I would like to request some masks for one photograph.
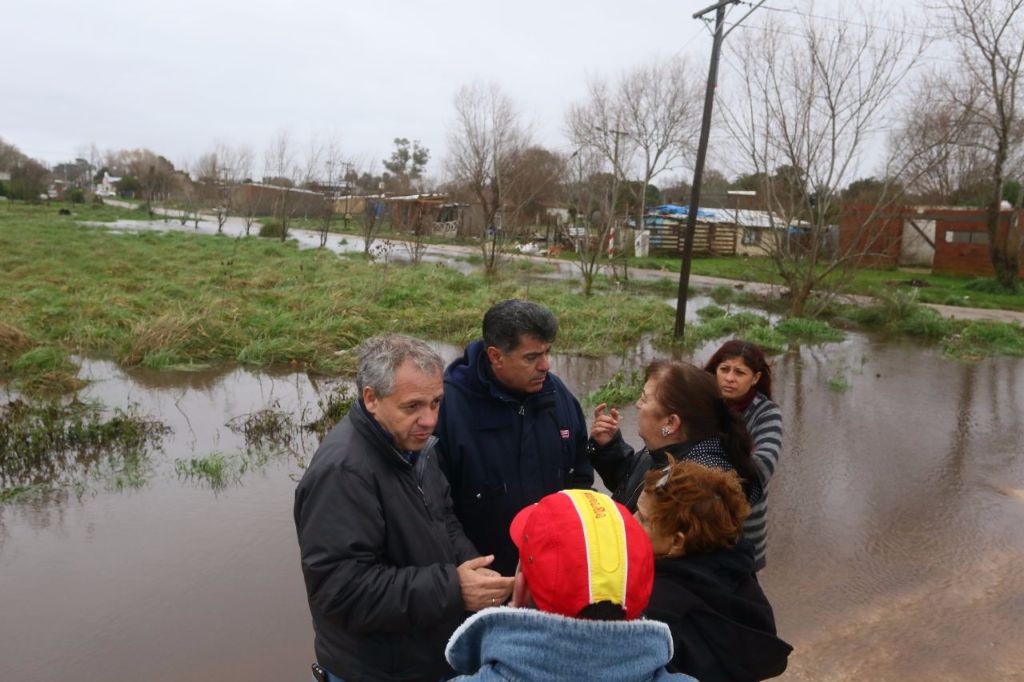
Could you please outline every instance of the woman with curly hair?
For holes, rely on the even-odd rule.
[[[792,647],[777,636],[772,608],[756,580],[752,545],[742,538],[743,522],[750,508],[736,472],[717,470],[686,460],[647,473],[635,514],[651,539],[656,561],[653,591],[645,616],[669,625],[675,649],[669,670],[687,673],[704,682],[763,680],[784,672]]]
[[[744,535],[755,547],[755,564],[758,571],[766,566],[767,529],[767,497],[769,482],[777,467],[782,445],[783,422],[780,409],[772,400],[772,378],[771,369],[761,348],[755,344],[737,339],[733,339],[723,344],[706,363],[705,370],[715,376],[722,395],[730,410],[742,417],[753,442],[752,455],[763,494],[752,506],[751,512],[744,525]]]

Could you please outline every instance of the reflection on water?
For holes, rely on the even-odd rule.
[[[769,564],[761,580],[775,606],[780,631],[796,648],[786,680],[1021,679],[1024,655],[1015,644],[1024,622],[1024,568],[1019,560],[1024,544],[1024,360],[1001,358],[967,366],[916,346],[882,344],[851,334],[845,341],[786,354],[775,359],[775,392],[786,419],[785,447],[779,473],[771,483]],[[297,461],[286,456],[244,476],[239,485],[219,491],[174,476],[173,459],[243,447],[225,423],[274,402],[299,414],[332,386],[315,385],[305,374],[232,371],[188,373],[123,371],[106,362],[85,361],[92,395],[113,406],[132,402],[173,427],[152,479],[141,489],[121,493],[105,492],[0,506],[0,680],[59,679],[136,680],[305,679],[313,642],[290,515]],[[555,357],[554,368],[579,395],[595,389],[620,367],[641,367],[658,354],[642,343],[619,358]],[[624,406],[624,435],[636,444],[635,408]],[[849,388],[834,391],[828,380],[840,375]],[[447,360],[461,349],[437,344]],[[714,349],[708,346],[694,356],[700,362]]]

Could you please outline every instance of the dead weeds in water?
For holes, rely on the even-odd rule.
[[[336,387],[328,394],[317,401],[321,414],[317,419],[303,424],[303,428],[315,435],[320,441],[348,412],[352,404],[356,399],[356,395],[346,386],[342,385]]]
[[[41,488],[55,488],[80,483],[93,476],[99,476],[116,488],[140,484],[143,480],[149,450],[159,447],[169,429],[163,423],[140,414],[134,406],[107,413],[98,404],[74,400],[70,402],[55,401],[32,402],[17,398],[0,406],[0,500],[9,499],[14,492]]]
[[[289,447],[294,440],[296,429],[295,422],[290,413],[281,409],[279,402],[275,400],[270,407],[247,414],[236,417],[228,422],[227,427],[233,432],[242,436],[245,442],[247,450],[270,449],[280,449]]]

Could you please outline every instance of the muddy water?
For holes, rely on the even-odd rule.
[[[1024,360],[997,359],[970,366],[946,360],[931,350],[874,342],[854,334],[844,341],[776,358],[776,393],[787,422],[782,465],[771,486],[769,564],[761,579],[775,607],[780,631],[796,648],[786,680],[991,680],[1024,679],[1024,650],[1019,645],[1024,616],[1024,457]],[[145,486],[125,492],[108,491],[99,483],[82,495],[0,506],[0,680],[120,680],[307,679],[312,640],[291,516],[293,477],[300,469],[294,456],[282,455],[223,490],[175,476],[173,459],[242,448],[226,421],[272,403],[314,416],[317,388],[304,374],[124,372],[105,362],[86,362],[85,369],[95,380],[89,392],[113,406],[134,402],[174,428]],[[643,344],[618,358],[557,357],[555,369],[579,394],[595,388],[620,366],[642,366],[656,354]],[[626,406],[624,432],[635,443],[635,411]],[[449,359],[458,349],[441,345],[438,349]]]

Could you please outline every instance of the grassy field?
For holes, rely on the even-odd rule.
[[[1024,310],[1024,291],[1014,294],[999,290],[992,278],[933,273],[925,269],[896,268],[874,269],[865,268],[856,270],[847,289],[848,293],[876,296],[890,291],[895,287],[914,292],[918,302],[993,309]],[[692,260],[691,274],[777,284],[781,281],[770,259],[751,257],[713,257],[697,256]],[[680,261],[678,257],[651,256],[646,258],[629,258],[629,266],[679,273]],[[916,284],[924,286],[911,286],[912,279]]]
[[[123,234],[75,224],[75,220],[47,208],[17,206],[0,212],[0,364],[7,373],[52,382],[69,370],[68,354],[86,354],[152,368],[183,367],[228,362],[265,366],[287,363],[330,373],[349,370],[354,359],[347,352],[371,333],[393,330],[462,344],[478,335],[481,315],[493,301],[525,295],[549,305],[561,318],[560,350],[592,354],[615,352],[647,334],[666,339],[671,327],[671,314],[659,298],[614,291],[588,300],[561,283],[538,283],[511,278],[495,281],[434,265],[382,267],[318,250],[299,251],[293,243],[178,233]]]
[[[0,382],[14,380],[21,391],[65,393],[80,388],[72,355],[112,358],[124,366],[184,368],[234,362],[263,367],[286,364],[327,373],[348,373],[354,366],[353,348],[370,334],[394,330],[461,345],[478,335],[482,314],[495,300],[526,296],[549,306],[560,318],[559,351],[598,355],[621,352],[647,334],[657,344],[669,345],[673,315],[654,286],[621,290],[602,279],[595,297],[580,296],[575,283],[534,281],[511,269],[502,280],[462,274],[437,264],[382,266],[320,250],[300,250],[292,242],[174,232],[119,233],[79,225],[76,221],[139,217],[138,210],[80,207],[73,216],[59,216],[55,207],[14,204],[0,209]],[[1024,332],[1018,324],[989,327],[952,322],[920,311],[913,301],[903,300],[879,308],[839,313],[843,326],[888,327],[941,342],[952,355],[975,357],[990,353],[1024,354]],[[686,347],[740,333],[773,349],[836,338],[838,332],[819,320],[784,320],[772,327],[763,316],[708,308],[699,324],[687,325]]]

